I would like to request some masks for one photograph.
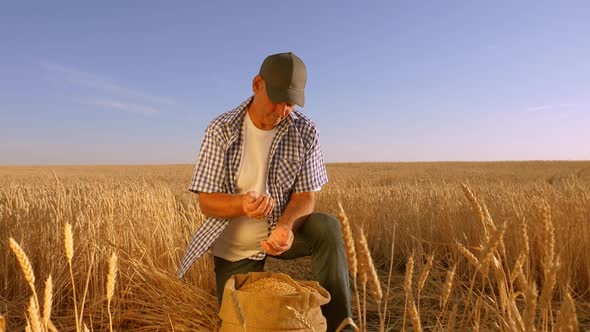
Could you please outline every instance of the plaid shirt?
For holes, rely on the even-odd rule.
[[[320,148],[318,131],[313,123],[299,111],[293,110],[277,127],[277,132],[270,149],[267,183],[267,190],[275,201],[275,206],[267,219],[269,236],[288,203],[292,192],[307,192],[319,190],[328,180]],[[253,97],[250,97],[234,110],[225,113],[212,121],[207,128],[205,133],[189,190],[196,193],[202,192],[211,193],[217,192],[230,194],[235,193],[237,177],[243,145],[242,128],[245,115]],[[207,251],[229,223],[229,219],[225,219],[209,217],[193,236],[187,249],[177,275],[182,278],[190,266]],[[262,251],[248,258],[255,260],[263,260],[266,254]]]

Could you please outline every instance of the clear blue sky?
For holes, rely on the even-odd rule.
[[[384,2],[310,1],[188,1],[184,2],[116,1],[46,1],[34,3],[12,1],[0,6],[0,164],[125,164],[194,163],[205,127],[215,116],[236,106],[251,93],[251,81],[266,55],[291,50],[306,62],[308,69],[305,112],[319,125],[325,161],[394,161],[590,159],[590,1],[388,1]]]

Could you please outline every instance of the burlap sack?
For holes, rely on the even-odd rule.
[[[299,312],[311,325],[316,332],[326,331],[326,321],[322,314],[320,306],[330,301],[330,294],[315,281],[295,281],[286,274],[269,272],[253,272],[246,274],[235,274],[226,282],[219,315],[222,321],[220,332],[244,331],[239,316],[238,310],[233,299],[235,293],[243,314],[247,332],[277,331],[308,332],[312,331],[287,307],[291,307]],[[240,291],[239,289],[245,285],[263,278],[276,278],[288,283],[297,289],[296,293],[282,296],[260,293]]]

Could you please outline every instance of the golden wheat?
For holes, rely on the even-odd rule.
[[[380,282],[372,259],[366,238],[364,232],[363,228],[361,227],[358,233],[358,254],[359,266],[363,273],[367,276],[367,280],[370,286],[372,291],[371,293],[376,301],[380,302],[383,296]]]
[[[415,262],[427,261],[427,253],[434,253],[436,262],[429,273],[433,280],[444,279],[445,266],[457,266],[444,308],[431,301],[446,292],[439,282],[427,282],[421,287],[423,269],[410,293],[421,292],[415,302],[422,325],[444,330],[449,326],[465,330],[476,326],[481,330],[512,330],[527,326],[527,330],[545,331],[563,326],[571,327],[576,319],[584,329],[590,311],[581,303],[590,302],[590,259],[586,253],[590,242],[590,227],[582,222],[590,217],[590,183],[579,170],[590,168],[589,162],[509,163],[418,163],[396,164],[328,164],[330,183],[318,194],[317,207],[323,211],[339,211],[338,201],[347,209],[348,223],[365,226],[377,272],[392,261],[401,262],[415,252]],[[197,196],[184,190],[193,167],[180,166],[63,167],[43,168],[0,168],[0,244],[5,246],[0,258],[1,305],[15,330],[25,330],[27,318],[22,316],[28,305],[19,299],[32,288],[9,250],[8,238],[13,237],[26,246],[28,256],[39,278],[53,275],[54,304],[61,312],[53,318],[61,329],[73,331],[76,321],[84,331],[80,310],[73,309],[78,302],[83,309],[84,319],[92,330],[106,330],[107,314],[103,289],[109,252],[121,253],[117,285],[129,295],[119,299],[116,329],[171,330],[214,330],[218,323],[212,258],[208,254],[189,271],[184,285],[173,277],[187,242],[194,231],[204,220],[199,210]],[[402,268],[394,264],[392,282],[383,301],[388,305],[387,317],[402,317],[404,308],[400,286],[404,284]],[[58,246],[60,229],[69,223],[86,240],[76,242],[75,263],[73,244],[67,262]],[[484,265],[492,263],[495,271],[483,282],[469,257],[454,243],[458,242]],[[67,283],[68,261],[72,261],[72,276],[78,280],[94,267],[88,281],[90,291],[80,301],[72,300],[73,293],[85,294],[85,282]],[[301,276],[307,272],[298,264],[289,262],[281,271]],[[369,329],[377,307],[369,305],[364,330]],[[400,330],[402,322],[392,319],[383,324],[387,330]],[[496,245],[490,239],[506,221],[506,230]],[[468,183],[472,198],[467,207],[461,203],[467,195],[460,183]],[[569,310],[565,292],[568,281],[575,310]],[[398,226],[394,242],[390,236],[394,222]],[[558,256],[560,267],[556,274],[551,271]],[[538,209],[539,203],[546,204],[548,213]],[[395,258],[389,251],[395,242]],[[267,262],[270,268],[276,267],[272,259]],[[148,261],[149,268],[136,268]],[[466,315],[457,314],[469,306]],[[476,320],[473,309],[479,307]],[[93,265],[92,256],[100,258]],[[532,285],[524,288],[522,280]],[[473,225],[473,212],[478,222]],[[522,286],[513,289],[516,281]],[[494,224],[492,217],[502,222]]]
[[[25,278],[34,294],[36,295],[35,285],[35,277],[32,266],[27,255],[17,242],[13,238],[9,238],[10,247],[16,256],[17,259],[24,274]]]
[[[338,216],[341,227],[346,256],[350,273],[353,280],[356,280],[357,274],[357,257],[352,232],[348,218],[346,215],[342,206],[339,201],[338,205],[340,210]]]
[[[247,292],[268,294],[272,294],[280,296],[292,294],[297,293],[297,289],[292,285],[282,280],[274,278],[262,278],[252,282],[251,282],[239,288],[239,291]]]
[[[452,290],[453,284],[453,280],[455,276],[456,268],[456,264],[451,270],[447,272],[445,281],[443,285],[443,288],[440,299],[440,306],[441,308],[445,308],[449,299]]]
[[[48,329],[51,316],[52,305],[53,293],[53,284],[51,275],[50,274],[46,281],[45,286],[44,298],[43,311],[43,324],[46,329]]]
[[[113,331],[112,316],[110,306],[115,290],[116,277],[118,266],[117,262],[118,260],[117,256],[114,252],[111,256],[109,263],[109,271],[107,277],[106,291],[107,295],[107,307],[109,319],[109,328],[111,332]]]
[[[360,296],[358,289],[357,283],[358,265],[357,255],[355,247],[355,241],[353,237],[351,226],[347,216],[340,202],[338,202],[339,211],[338,215],[338,219],[341,225],[344,248],[345,248],[349,272],[352,278],[352,281],[354,292],[356,299],[357,312],[360,318],[361,313]]]
[[[462,255],[466,257],[470,264],[474,266],[477,269],[480,265],[479,259],[470,251],[462,245],[459,242],[455,241],[457,247],[459,251]]]
[[[43,330],[41,318],[39,313],[39,309],[37,305],[37,298],[36,300],[34,296],[31,296],[30,298],[28,310],[28,317],[30,321],[31,325],[31,328],[33,332],[42,332]]]

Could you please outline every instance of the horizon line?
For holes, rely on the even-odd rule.
[[[557,162],[590,162],[588,159],[524,159],[522,160],[440,160],[408,161],[345,161],[325,162],[325,166],[340,164],[394,164],[427,163],[514,163]],[[0,164],[0,167],[94,167],[99,166],[103,167],[124,166],[194,166],[194,163],[113,163],[85,164],[79,163],[81,164]]]

